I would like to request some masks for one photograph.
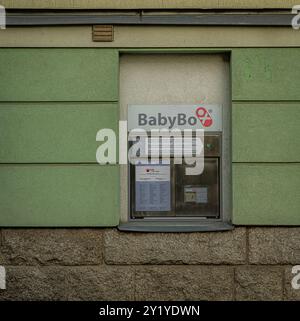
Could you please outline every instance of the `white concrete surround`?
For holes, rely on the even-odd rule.
[[[121,55],[120,62],[120,120],[127,120],[127,105],[132,104],[136,105],[189,104],[191,105],[200,103],[209,104],[218,104],[223,105],[223,114],[227,116],[223,120],[224,129],[223,133],[226,144],[229,148],[223,150],[223,155],[226,159],[230,159],[230,146],[229,141],[230,133],[229,129],[230,123],[230,95],[229,62],[223,59],[223,56],[218,54],[196,54],[127,54]],[[121,165],[121,185],[120,189],[121,199],[121,221],[127,221],[128,197],[128,174],[126,165]],[[222,196],[227,200],[224,204],[224,213],[229,213],[231,204],[229,195],[231,195],[227,188],[227,194]],[[225,176],[229,177],[230,168],[229,166],[222,169]],[[228,178],[222,183],[229,184]]]

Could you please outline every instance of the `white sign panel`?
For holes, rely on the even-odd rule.
[[[206,131],[222,131],[222,105],[208,105],[200,104],[198,105],[128,105],[128,130],[140,128],[148,131],[152,129],[174,129],[176,128],[181,130],[186,129],[202,129]]]
[[[171,211],[171,194],[170,171],[170,165],[136,165],[135,168],[136,179],[135,190],[135,198],[136,196],[135,207],[136,211]]]

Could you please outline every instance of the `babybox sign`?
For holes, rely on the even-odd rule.
[[[128,129],[130,130],[140,128],[146,130],[166,128],[167,129],[203,129],[206,131],[222,131],[222,109],[221,105],[204,105],[197,105],[128,105]]]

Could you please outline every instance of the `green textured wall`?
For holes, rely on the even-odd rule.
[[[117,103],[87,103],[76,102],[60,103],[39,103],[2,103],[0,106],[0,163],[76,163],[95,162],[95,152],[100,143],[95,140],[97,131],[102,128],[111,128],[117,131],[118,124],[117,122],[119,115]]]
[[[0,178],[1,185],[0,202],[0,226],[116,226],[119,221],[119,173],[117,165],[103,167],[95,163],[95,154],[98,144],[95,139],[97,130],[104,127],[118,129],[118,49],[38,49],[0,49],[0,76],[2,80],[0,95]],[[243,225],[300,225],[300,147],[299,123],[300,117],[300,48],[243,48],[232,50],[232,90],[233,210],[233,223]]]
[[[300,74],[300,69],[299,48],[243,48],[234,50],[232,56],[233,78],[232,77],[233,89],[232,97],[234,101],[238,100],[253,101],[287,101],[300,100],[299,82]]]
[[[235,163],[233,167],[233,182],[234,180],[233,197],[234,223],[245,225],[300,225],[299,219],[300,199],[299,195],[300,187],[300,164],[270,163]]]
[[[0,73],[1,80],[5,80],[5,86],[2,87],[0,100],[2,101],[97,101],[118,101],[117,71],[118,73],[118,54],[117,50],[101,49],[47,49],[43,48],[37,49],[15,49],[0,49],[0,62],[6,62],[1,64]]]
[[[232,112],[233,144],[233,162],[280,162],[284,163],[300,161],[300,128],[299,124],[300,118],[300,102],[246,102],[234,102],[232,107],[233,113]]]
[[[41,165],[0,165],[0,178],[1,184],[0,203],[1,208],[0,223],[1,226],[106,226],[117,225],[119,221],[119,194],[118,189],[119,183],[119,172],[117,166],[110,165],[105,167],[97,164],[90,165],[68,164],[45,164]]]
[[[117,225],[119,221],[119,177],[118,166],[101,166],[96,163],[95,154],[100,142],[96,142],[96,132],[102,128],[118,129],[118,50],[110,49],[0,49],[0,75],[2,82],[0,97],[0,178],[1,185],[0,202],[0,226],[110,226]]]
[[[300,225],[300,104],[300,93],[299,89],[300,77],[300,48],[244,48],[232,50],[232,95],[233,99],[232,114],[233,184],[233,220],[234,224],[251,225]]]

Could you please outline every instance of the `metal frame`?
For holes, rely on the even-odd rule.
[[[228,208],[225,209],[223,202],[224,196],[224,189],[229,187],[224,185],[222,175],[225,162],[224,156],[223,141],[224,137],[221,134],[221,141],[222,141],[218,164],[219,168],[219,206],[220,216],[217,218],[194,216],[153,216],[141,218],[131,218],[131,206],[130,204],[132,200],[131,189],[131,166],[129,162],[127,166],[128,170],[128,178],[127,182],[128,194],[127,218],[125,221],[121,220],[117,228],[122,231],[149,232],[198,232],[221,231],[231,230],[234,228],[231,222],[231,213],[225,212]],[[217,132],[209,132],[213,135],[220,134]],[[174,172],[171,178],[175,179]],[[172,194],[174,191],[174,186],[172,186]],[[174,196],[172,198],[174,201]]]
[[[290,14],[267,14],[263,13],[259,14],[250,13],[244,14],[237,13],[203,14],[172,14],[168,15],[164,14],[155,14],[147,15],[142,13],[124,14],[111,14],[109,15],[85,13],[80,14],[76,13],[56,13],[58,14],[48,13],[44,14],[38,13],[21,13],[17,14],[8,12],[6,18],[6,24],[9,26],[41,26],[50,25],[54,26],[61,25],[85,25],[102,24],[125,25],[176,25],[231,26],[275,26],[279,27],[286,26],[291,26],[291,21],[294,15]]]

